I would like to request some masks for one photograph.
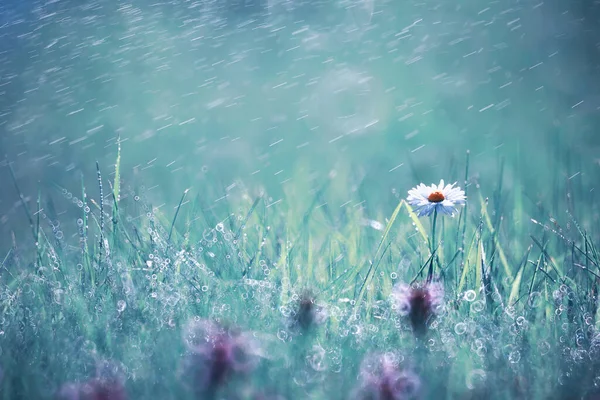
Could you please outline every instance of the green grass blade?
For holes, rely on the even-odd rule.
[[[374,259],[379,261],[371,265],[363,282],[359,291],[358,297],[355,299],[355,303],[353,311],[353,315],[356,315],[358,311],[365,293],[365,289],[372,279],[380,260],[380,254],[385,245],[387,238],[396,219],[405,201],[401,200],[394,211],[390,219],[387,224],[382,237],[377,248]]]

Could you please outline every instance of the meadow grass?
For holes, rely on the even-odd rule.
[[[244,379],[229,382],[215,398],[262,398],[261,393],[292,399],[351,399],[358,382],[361,364],[369,354],[389,352],[420,378],[420,398],[443,399],[565,399],[592,398],[600,384],[597,296],[600,262],[593,197],[584,180],[547,174],[542,196],[503,176],[503,163],[499,159],[495,182],[479,182],[469,167],[469,155],[449,169],[466,192],[467,204],[455,218],[438,218],[435,244],[431,240],[431,218],[418,218],[405,200],[405,190],[369,195],[362,183],[354,185],[352,166],[340,167],[327,178],[315,179],[299,169],[280,201],[239,181],[227,187],[216,185],[187,189],[175,209],[154,206],[143,186],[130,186],[120,170],[120,147],[113,172],[97,167],[98,182],[82,182],[77,193],[58,186],[55,191],[70,211],[59,218],[51,201],[27,202],[14,181],[32,237],[30,242],[12,244],[2,258],[0,339],[3,399],[52,399],[63,383],[84,381],[97,375],[99,363],[123,379],[130,399],[194,399],[182,368],[188,324],[205,319],[236,326],[254,337],[262,357],[254,372]],[[430,269],[445,287],[445,303],[424,337],[415,337],[408,322],[394,310],[389,298],[396,283],[423,283]],[[289,327],[299,301],[308,289],[326,318],[308,331]]]

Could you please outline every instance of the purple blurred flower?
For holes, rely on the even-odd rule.
[[[414,333],[418,336],[422,336],[426,334],[430,323],[432,319],[439,311],[443,304],[444,298],[444,292],[443,285],[438,282],[430,282],[422,285],[412,286],[402,283],[395,286],[392,292],[392,299],[394,307],[399,314],[408,317]]]
[[[127,397],[124,386],[117,380],[109,380],[100,378],[96,378],[87,382],[83,387],[83,399],[88,400],[126,400]]]
[[[111,361],[102,360],[98,362],[95,377],[84,382],[70,383],[63,385],[57,394],[58,400],[127,400],[127,394],[125,389],[123,372],[119,364]]]
[[[95,378],[82,383],[69,383],[64,385],[60,390],[57,397],[60,400],[127,400],[127,395],[124,386],[118,381],[99,378]]]
[[[290,321],[290,327],[304,331],[308,330],[314,326],[323,323],[327,317],[327,313],[324,307],[318,304],[316,297],[311,290],[305,290],[292,305],[293,309],[291,310]]]
[[[198,320],[191,323],[186,330],[184,336],[184,341],[189,352],[184,359],[181,373],[186,385],[201,398],[209,396],[231,379],[248,373],[253,370],[258,360],[257,351],[252,339],[242,332],[232,329],[227,329],[216,323],[206,320]]]
[[[353,398],[359,400],[406,400],[416,398],[420,392],[421,384],[420,380],[417,375],[409,370],[400,367],[397,357],[392,352],[378,355],[366,357],[363,361],[360,372],[360,382]]]

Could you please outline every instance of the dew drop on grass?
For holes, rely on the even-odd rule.
[[[362,327],[359,325],[352,325],[350,329],[350,330],[353,335],[360,336],[362,332]]]
[[[208,287],[207,285],[203,285],[201,289],[203,292],[207,292],[208,291]]]
[[[514,350],[510,352],[508,358],[510,362],[514,364],[519,362],[521,358],[521,355],[519,351],[515,350]]]
[[[476,296],[476,292],[473,290],[467,290],[464,295],[464,299],[469,302],[473,302],[475,300]]]
[[[288,341],[289,335],[287,331],[283,330],[279,330],[277,334],[277,338],[283,342],[285,342],[284,343]]]
[[[82,347],[82,351],[85,353],[90,354],[96,354],[97,350],[96,344],[93,342],[89,340],[86,340],[83,345]]]
[[[467,329],[466,324],[462,322],[460,322],[456,324],[454,330],[456,334],[461,335],[465,333]]]
[[[397,274],[396,272],[392,272],[390,275],[390,278],[393,280],[397,279]]]
[[[477,313],[483,311],[483,310],[485,306],[484,302],[480,300],[479,300],[472,303],[470,308],[472,312]]]
[[[285,305],[283,305],[279,307],[279,310],[283,317],[287,318],[291,316],[292,314],[292,309],[289,307]]]
[[[476,353],[478,356],[482,358],[486,356],[487,352],[487,348],[486,346],[482,346],[478,348],[477,347]]]
[[[64,290],[60,289],[55,289],[53,292],[53,299],[56,304],[62,304],[64,299]]]
[[[77,224],[79,227],[83,226],[83,219],[79,218],[78,220],[77,218]]]
[[[529,297],[528,302],[530,307],[535,308],[539,307],[541,305],[542,301],[542,297],[540,292],[532,292]]]
[[[476,369],[469,372],[466,378],[466,385],[468,389],[472,390],[480,387],[485,384],[486,374],[484,370],[480,369]]]
[[[126,302],[123,300],[119,300],[117,303],[117,310],[119,313],[123,312],[126,308]]]
[[[507,306],[504,311],[505,311],[506,315],[510,317],[510,318],[514,318],[516,311],[515,307],[513,306]]]
[[[557,318],[558,317],[562,314],[562,310],[559,308],[555,310],[555,314]]]

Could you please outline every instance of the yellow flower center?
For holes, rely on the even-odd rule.
[[[442,192],[438,191],[433,191],[430,195],[429,193],[428,199],[430,202],[437,203],[441,202],[446,199]]]

